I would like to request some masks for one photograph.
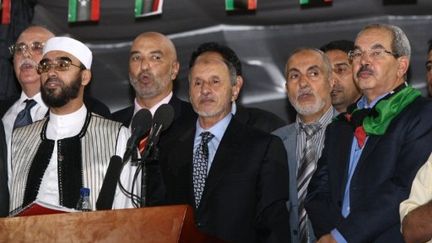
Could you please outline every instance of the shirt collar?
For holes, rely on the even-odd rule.
[[[58,115],[50,112],[49,117],[49,125],[47,131],[47,138],[60,139],[76,135],[80,132],[84,124],[86,118],[87,112],[85,105],[82,105],[82,107],[76,111],[72,113],[64,115]]]
[[[232,118],[232,114],[230,113],[228,113],[223,119],[219,121],[209,129],[203,129],[200,125],[198,120],[197,119],[196,125],[197,129],[196,130],[195,137],[199,136],[202,132],[208,131],[213,134],[218,141],[222,141],[221,140]]]
[[[366,96],[362,96],[358,102],[357,101],[357,106],[359,109],[370,108],[374,107],[378,101],[382,99],[384,97],[390,93],[388,92],[384,94],[380,96],[379,96],[375,99],[369,104],[367,100]]]
[[[21,95],[19,99],[19,104],[23,104],[25,100],[29,99],[33,99],[39,105],[44,108],[48,109],[48,108],[43,101],[41,95],[41,93],[39,92],[32,97],[28,97],[24,92],[21,92]]]
[[[315,122],[314,123],[320,124],[321,127],[325,127],[326,126],[331,122],[333,118],[336,114],[335,109],[334,110],[333,106],[330,106],[326,112]],[[296,122],[295,124],[298,131],[299,128],[299,123],[303,123],[299,116],[296,116]]]
[[[154,114],[159,107],[163,104],[168,104],[171,99],[173,95],[173,92],[170,92],[167,96],[157,103],[152,107],[151,108],[145,107],[140,106],[136,98],[134,100],[134,115],[140,110],[144,108],[149,110],[153,116]]]

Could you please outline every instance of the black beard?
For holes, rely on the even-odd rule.
[[[47,106],[56,108],[61,107],[65,105],[72,99],[74,99],[78,97],[79,92],[81,84],[81,79],[79,78],[75,80],[69,85],[65,85],[65,83],[61,80],[57,78],[49,78],[46,82],[41,88],[41,95],[43,100]],[[56,90],[48,88],[46,85],[50,79],[56,79],[62,83],[61,89],[60,93],[56,94]]]

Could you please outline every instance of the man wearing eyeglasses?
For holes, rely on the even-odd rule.
[[[129,135],[129,131],[119,123],[107,119],[89,111],[83,101],[84,89],[90,82],[91,74],[92,53],[89,48],[82,43],[74,39],[66,37],[54,37],[49,39],[43,49],[43,56],[36,71],[40,74],[41,90],[41,96],[44,102],[49,108],[49,116],[32,124],[15,129],[12,134],[11,157],[11,178],[9,182],[10,194],[10,210],[13,212],[22,208],[36,200],[45,202],[54,205],[59,205],[70,208],[75,208],[80,195],[79,191],[83,187],[90,188],[90,203],[95,210],[95,205],[111,155],[123,155]],[[130,207],[131,205],[122,192],[116,191],[113,207],[117,208]]]
[[[339,113],[346,112],[347,107],[355,102],[359,99],[361,95],[359,90],[354,81],[353,76],[352,68],[348,56],[349,51],[354,48],[354,44],[352,41],[344,40],[335,40],[337,41],[332,41],[321,47],[320,49],[328,56],[332,66],[333,72],[333,82],[334,82],[331,93],[332,103],[333,106]]]
[[[421,96],[419,92],[406,83],[406,74],[410,61],[410,44],[405,34],[399,27],[385,24],[372,24],[363,28],[357,36],[354,48],[349,55],[353,66],[354,78],[363,95],[356,103],[351,106],[327,127],[324,148],[316,170],[309,185],[306,201],[306,208],[319,242],[404,242],[400,231],[399,208],[400,202],[407,197],[415,174],[432,150],[432,102]]]

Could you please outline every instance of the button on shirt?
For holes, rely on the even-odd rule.
[[[197,149],[201,141],[201,136],[199,135],[203,132],[207,131],[214,135],[214,138],[210,140],[209,144],[208,142],[209,157],[207,169],[207,174],[209,173],[215,154],[222,138],[232,118],[232,114],[230,113],[218,122],[215,125],[208,129],[203,129],[200,125],[198,120],[197,119],[196,128],[193,151],[194,153]]]
[[[344,218],[348,217],[350,213],[350,186],[351,180],[356,168],[363,150],[365,147],[369,137],[366,137],[365,144],[361,149],[355,137],[353,137],[353,141],[352,143],[350,157],[347,182],[345,187],[343,200],[342,207],[342,214]],[[366,97],[364,96],[358,101],[357,105],[358,109],[373,108],[379,100],[380,100],[388,94],[388,92],[374,100],[369,104],[368,103]],[[338,243],[346,243],[347,241],[337,229],[333,229],[331,232],[332,235]]]

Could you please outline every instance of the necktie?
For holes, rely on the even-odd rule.
[[[142,155],[147,144],[147,142],[148,136],[147,136],[143,138],[142,138],[139,143],[138,146],[140,154]]]
[[[314,171],[315,171],[316,167],[316,163],[314,162],[316,159],[316,145],[313,144],[312,138],[320,129],[320,124],[309,124],[307,125],[300,123],[300,128],[305,132],[306,136],[306,143],[304,148],[303,153],[297,174],[297,183],[299,202],[299,230],[300,242],[307,242],[307,216],[306,211],[304,207],[304,202],[307,192],[307,187]]]
[[[19,112],[14,123],[14,129],[17,128],[31,124],[33,122],[31,116],[30,112],[31,108],[35,106],[36,104],[36,102],[35,101],[31,99],[28,99],[24,101],[26,104],[25,108]]]
[[[204,190],[205,182],[207,176],[208,156],[208,142],[215,136],[209,132],[204,132],[200,134],[201,138],[201,142],[195,152],[193,160],[193,183],[196,207],[198,208]]]

